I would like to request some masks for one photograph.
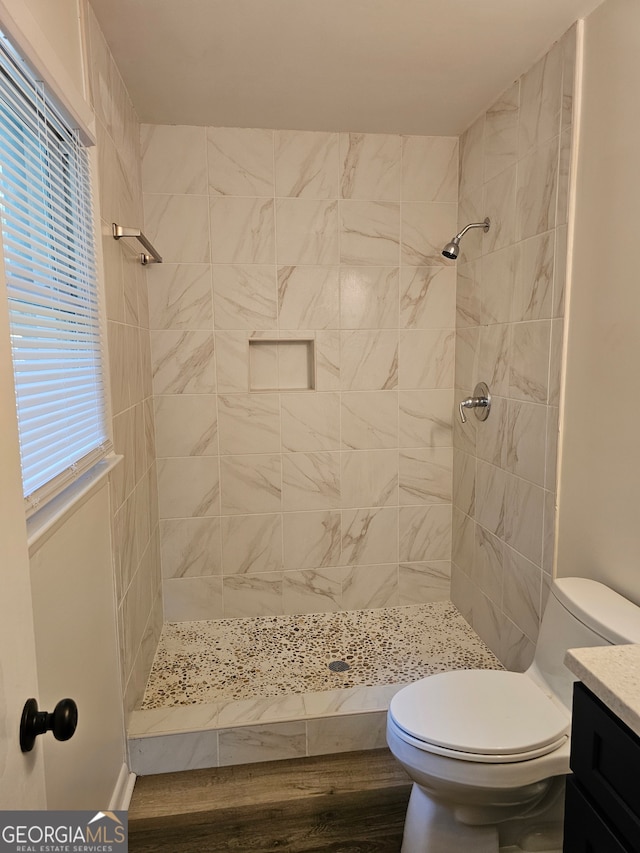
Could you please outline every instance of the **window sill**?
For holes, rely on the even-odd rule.
[[[117,455],[111,455],[96,464],[45,506],[32,515],[27,521],[27,539],[30,557],[37,551],[70,516],[103,486],[105,480],[124,457]]]

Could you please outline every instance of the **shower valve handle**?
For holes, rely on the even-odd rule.
[[[489,415],[491,404],[491,397],[488,386],[483,382],[479,382],[474,389],[474,395],[463,399],[459,404],[459,413],[461,421],[464,425],[467,421],[465,413],[466,408],[475,410],[476,417],[482,421],[486,420]]]

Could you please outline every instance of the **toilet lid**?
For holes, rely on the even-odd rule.
[[[568,712],[562,710],[526,674],[488,670],[463,670],[433,675],[407,686],[394,696],[389,707],[389,713],[399,728],[415,739],[423,743],[428,751],[430,745],[459,753],[470,753],[475,755],[532,757],[550,752],[566,740],[570,723]]]

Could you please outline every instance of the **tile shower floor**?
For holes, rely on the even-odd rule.
[[[449,601],[375,610],[165,624],[140,710],[134,712],[129,730],[130,755],[135,773],[149,773],[385,746],[386,709],[391,698],[402,686],[430,674],[465,668],[502,668],[500,663]],[[349,665],[344,671],[331,671],[329,664],[338,661]]]
[[[221,699],[243,699],[409,682],[433,673],[462,668],[494,668],[501,665],[450,602],[439,602],[423,605],[364,611],[175,623],[165,624],[142,705],[144,709],[212,702]],[[328,667],[335,660],[348,665],[348,670],[335,672]]]

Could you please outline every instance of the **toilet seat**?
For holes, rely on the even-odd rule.
[[[561,705],[556,704],[527,674],[487,670],[463,670],[429,676],[404,688],[392,698],[389,708],[389,715],[398,736],[406,742],[424,751],[464,760],[491,763],[506,763],[523,761],[553,752],[567,742],[570,725],[569,713]]]

